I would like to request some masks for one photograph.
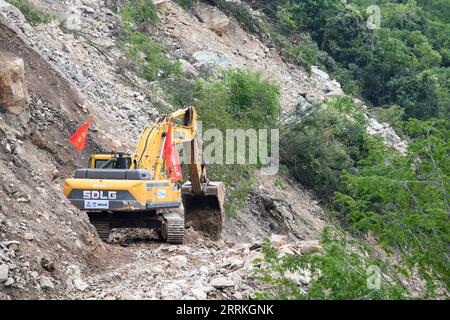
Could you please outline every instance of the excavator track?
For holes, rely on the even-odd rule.
[[[105,219],[100,219],[90,218],[91,223],[95,228],[101,240],[107,242],[109,238],[111,228],[110,225],[109,220]]]
[[[164,218],[166,223],[164,227],[166,228],[166,242],[173,244],[180,244],[184,242],[185,234],[185,230],[184,219],[179,216],[178,214],[174,213],[165,213],[162,214]]]

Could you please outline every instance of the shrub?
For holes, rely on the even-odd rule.
[[[121,13],[122,18],[122,22],[126,31],[131,32],[139,29],[140,26],[145,23],[158,24],[159,20],[156,7],[152,0],[132,0],[122,8]]]
[[[265,128],[276,124],[278,119],[279,105],[278,99],[279,95],[278,87],[270,81],[263,80],[259,74],[248,71],[229,70],[223,72],[221,79],[211,79],[210,81],[198,80],[193,90],[194,94],[192,100],[198,111],[200,119],[203,124],[203,129],[216,128],[220,130],[225,137],[225,129]],[[224,181],[226,185],[228,198],[226,206],[228,216],[232,216],[245,205],[248,196],[254,182],[252,176],[258,165],[236,165],[208,164],[209,178]]]
[[[140,30],[146,23],[157,24],[159,20],[155,6],[152,0],[133,0],[123,6],[121,10],[122,22],[125,34],[126,51],[136,70],[141,76],[149,81],[154,81],[169,77],[171,75],[181,75],[181,68],[179,62],[170,60],[166,55],[163,48],[148,35]]]
[[[227,111],[231,116],[242,124],[246,123],[252,128],[266,128],[276,124],[278,118],[280,106],[279,103],[279,88],[274,84],[261,78],[261,74],[248,71],[238,70],[228,70],[223,73],[224,79],[224,84],[228,91]]]
[[[129,57],[134,63],[139,73],[146,79],[150,81],[153,81],[158,79],[167,77],[172,74],[181,74],[181,69],[179,63],[169,60],[165,55],[160,45],[144,34],[139,32],[134,32],[128,36],[129,45],[128,52]]]
[[[334,192],[339,189],[342,171],[350,168],[358,161],[366,156],[366,145],[367,141],[366,124],[363,112],[353,102],[350,98],[340,97],[328,101],[325,105],[314,105],[303,110],[299,110],[293,115],[291,120],[282,131],[281,136],[282,161],[289,167],[292,174],[303,184],[312,188],[326,198],[330,199]]]

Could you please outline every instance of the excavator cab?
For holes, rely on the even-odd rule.
[[[131,168],[132,164],[132,159],[130,154],[125,152],[119,152],[111,151],[113,152],[106,153],[92,154],[89,160],[88,168],[95,169],[127,169]]]

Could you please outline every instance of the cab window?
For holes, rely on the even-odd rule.
[[[109,160],[95,160],[95,168],[100,168]],[[114,163],[110,163],[107,168],[112,168],[113,164]]]

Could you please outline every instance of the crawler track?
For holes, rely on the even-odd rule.
[[[169,243],[176,244],[180,244],[184,242],[185,230],[184,219],[179,216],[178,214],[174,213],[164,213],[163,216],[165,220],[166,224],[165,225],[167,238],[165,240]]]
[[[102,219],[90,218],[91,225],[92,224],[95,228],[101,240],[102,240],[106,242],[108,241],[110,232],[111,229],[110,224],[108,219]]]

